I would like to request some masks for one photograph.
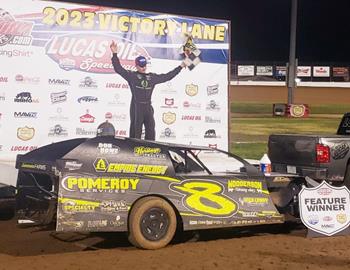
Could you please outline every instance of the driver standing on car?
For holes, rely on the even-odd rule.
[[[115,72],[122,76],[128,83],[132,94],[132,97],[130,107],[130,125],[129,136],[132,138],[141,138],[142,128],[143,124],[145,127],[145,140],[155,140],[155,131],[154,110],[151,103],[151,99],[154,88],[156,84],[163,83],[172,79],[180,72],[185,65],[186,64],[182,63],[174,69],[169,72],[164,74],[146,73],[147,63],[147,59],[143,56],[138,56],[135,60],[136,71],[127,70],[123,68],[117,55],[118,48],[116,43],[113,40],[109,47],[113,53],[112,62]]]

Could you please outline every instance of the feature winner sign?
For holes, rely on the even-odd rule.
[[[350,192],[345,186],[341,187],[334,187],[323,181],[319,186],[312,188],[308,188],[304,187],[299,194],[299,200],[300,216],[303,223],[309,230],[309,236],[316,236],[320,234],[330,236],[340,233],[348,227],[350,223]]]
[[[228,149],[228,130],[229,40],[229,22],[220,20],[179,16],[106,7],[81,5],[69,3],[34,0],[2,0],[0,4],[0,137],[0,161],[14,161],[17,154],[22,154],[46,144],[78,137],[94,137],[99,124],[107,120],[114,125],[118,136],[128,136],[130,121],[129,110],[131,95],[128,83],[114,71],[111,61],[110,43],[115,40],[118,45],[118,55],[123,67],[130,70],[136,70],[134,63],[135,58],[142,54],[149,61],[147,72],[165,73],[180,65],[182,61],[191,62],[176,77],[155,87],[152,102],[155,111],[156,133],[156,140],[184,144],[211,145],[223,149]],[[214,136],[207,136],[208,132]]]

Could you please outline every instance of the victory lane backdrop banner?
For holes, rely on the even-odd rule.
[[[107,120],[114,125],[118,136],[128,136],[130,123],[129,110],[131,95],[128,83],[114,71],[111,61],[110,43],[114,40],[118,45],[118,56],[124,69],[136,70],[133,60],[140,55],[146,56],[148,63],[147,72],[165,73],[180,65],[184,58],[184,45],[190,40],[190,47],[195,48],[194,58],[184,60],[191,62],[191,67],[184,69],[174,78],[168,82],[157,85],[153,92],[152,101],[155,113],[156,129],[156,140],[177,143],[201,145],[228,149],[228,100],[229,22],[225,21],[127,10],[112,8],[43,1],[21,0],[1,0],[0,8],[0,161],[14,161],[17,154],[23,154],[44,145],[76,137],[95,137],[98,124]]]

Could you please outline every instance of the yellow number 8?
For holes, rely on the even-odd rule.
[[[218,217],[226,217],[230,216],[235,212],[237,208],[237,204],[233,201],[221,194],[222,190],[222,186],[218,184],[209,182],[187,182],[180,185],[172,185],[172,188],[181,191],[185,196],[184,200],[187,206],[191,209],[197,212],[207,215]]]

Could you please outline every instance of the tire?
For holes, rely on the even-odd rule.
[[[131,211],[129,218],[129,239],[130,243],[137,247],[145,249],[158,249],[165,246],[173,239],[177,225],[177,221],[175,212],[171,205],[166,201],[158,197],[145,197],[136,202]]]

